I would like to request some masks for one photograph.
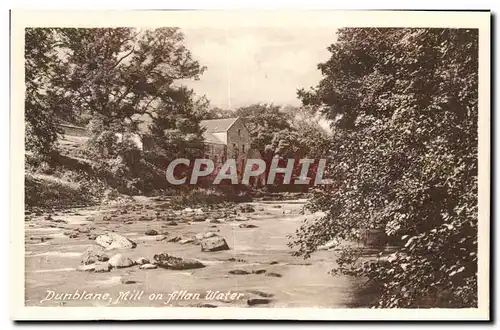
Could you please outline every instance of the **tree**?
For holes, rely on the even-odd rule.
[[[185,89],[173,85],[177,80],[193,78],[197,79],[204,69],[192,57],[190,51],[183,45],[183,34],[177,28],[163,28],[140,31],[130,28],[97,28],[93,29],[60,29],[61,37],[68,51],[66,59],[72,68],[68,80],[68,86],[74,100],[74,105],[92,114],[104,117],[106,127],[114,121],[119,121],[137,114],[149,114],[165,106],[171,106]]]
[[[140,163],[145,159],[159,166],[180,155],[188,158],[201,151],[201,131],[198,124],[200,119],[197,109],[203,105],[191,90],[177,83],[183,79],[198,79],[204,70],[185,46],[183,33],[178,28],[164,28],[140,30],[132,28],[98,28],[84,29],[63,28],[56,31],[61,45],[61,61],[69,69],[64,81],[66,99],[70,100],[70,105],[79,118],[92,118],[87,123],[92,135],[88,145],[92,155],[99,159],[104,167],[114,166],[122,161],[129,170],[131,176],[139,175],[141,170]],[[144,155],[132,150],[137,147],[126,139],[134,134],[139,134],[147,144],[150,151]],[[148,118],[148,122],[138,122],[137,118]]]
[[[454,29],[339,29],[337,42],[329,47],[331,58],[318,66],[324,76],[316,87],[297,92],[304,104],[316,106],[332,123],[333,132],[327,172],[334,182],[318,191],[309,207],[313,210],[323,210],[326,215],[314,221],[304,223],[290,245],[298,247],[297,254],[307,257],[322,244],[332,241],[339,245],[344,240],[359,240],[365,230],[382,230],[397,241],[397,251],[387,256],[382,252],[377,260],[361,263],[358,258],[362,251],[346,248],[339,258],[337,272],[366,277],[380,284],[381,294],[378,307],[428,307],[430,302],[432,307],[472,307],[477,305],[477,204],[478,30]]]
[[[207,106],[201,113],[201,117],[206,120],[215,119],[220,119],[231,118],[236,116],[236,114],[234,111],[220,108],[218,107],[213,107]]]
[[[314,107],[299,107],[287,106],[283,107],[270,104],[256,104],[244,107],[236,109],[236,114],[244,119],[247,127],[252,137],[252,143],[251,147],[258,150],[266,163],[266,175],[270,168],[272,160],[277,157],[280,159],[279,166],[284,167],[287,163],[287,159],[295,159],[294,176],[296,177],[300,174],[301,166],[299,160],[303,158],[309,158],[316,159],[316,164],[310,167],[311,176],[317,165],[317,160],[323,156],[328,145],[328,141],[326,132],[319,124],[320,115],[319,117]],[[276,181],[280,181],[283,175],[278,173]]]
[[[62,80],[66,73],[66,69],[62,64],[57,53],[57,42],[54,29],[44,28],[27,28],[25,32],[25,86],[26,90],[25,105],[26,141],[26,149],[43,158],[49,158],[55,150],[55,144],[59,131],[59,122],[69,116],[68,109],[63,101],[64,89],[62,85]]]
[[[246,127],[247,127],[252,137],[252,143],[251,147],[256,149],[264,155],[266,152],[266,148],[271,142],[275,134],[283,130],[290,129],[290,117],[286,112],[281,111],[281,107],[270,104],[254,104],[244,107],[238,108],[236,111],[236,115],[244,118]]]

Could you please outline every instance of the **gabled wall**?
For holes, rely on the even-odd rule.
[[[226,146],[222,144],[205,143],[205,156],[213,161],[216,168],[220,168],[224,163],[225,162],[227,157],[226,154]]]

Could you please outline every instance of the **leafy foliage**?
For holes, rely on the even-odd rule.
[[[281,107],[270,104],[255,104],[246,107],[242,107],[236,110],[236,115],[245,118],[245,124],[249,131],[252,137],[252,143],[251,147],[259,150],[263,155],[266,150],[266,146],[270,144],[275,134],[283,130],[287,130],[291,129],[290,123],[291,117],[285,112],[281,111]]]
[[[25,84],[26,88],[25,109],[26,135],[26,149],[43,158],[48,158],[55,150],[54,146],[59,132],[59,122],[65,118],[68,114],[63,102],[58,102],[64,97],[64,91],[61,80],[66,74],[65,69],[57,55],[57,42],[54,29],[43,29],[27,28],[25,32]]]
[[[27,86],[26,109],[28,147],[46,154],[52,153],[59,129],[59,124],[64,121],[86,125],[91,133],[86,156],[99,162],[97,171],[110,173],[116,178],[135,180],[135,190],[163,182],[156,173],[151,173],[151,167],[162,167],[171,160],[181,155],[186,158],[195,157],[202,153],[202,140],[197,109],[203,106],[201,99],[197,99],[192,91],[177,83],[184,79],[198,79],[204,70],[183,43],[184,37],[178,28],[164,28],[140,30],[131,28],[60,28],[56,29],[27,29],[26,34],[26,81]],[[142,142],[147,143],[148,154],[140,152]]]
[[[269,171],[271,163],[274,158],[280,158],[279,167],[285,167],[288,159],[295,159],[294,176],[298,176],[300,172],[301,166],[298,161],[299,159],[306,158],[318,159],[322,158],[329,145],[329,140],[326,132],[319,124],[320,116],[317,116],[316,109],[289,106],[285,107],[276,106],[271,104],[256,104],[240,108],[236,110],[236,114],[244,118],[246,127],[248,128],[252,137],[252,147],[259,151],[266,164],[266,171]],[[317,164],[310,167],[311,176],[314,172]],[[278,173],[277,179],[278,183],[284,175]],[[289,186],[285,189],[295,188]]]
[[[231,110],[224,109],[217,107],[210,107],[208,103],[204,108],[201,109],[200,114],[202,118],[207,120],[212,119],[222,119],[235,117],[236,115],[235,111]]]
[[[326,118],[332,121],[333,132],[327,174],[335,182],[319,190],[309,208],[325,211],[326,216],[303,225],[291,245],[298,246],[298,254],[308,256],[321,245],[333,240],[359,240],[366,230],[382,230],[390,237],[400,239],[395,253],[359,264],[359,252],[351,249],[338,259],[338,272],[367,277],[382,284],[378,307],[471,307],[477,305],[477,206],[478,34],[476,30],[454,29],[349,29],[339,29],[337,42],[329,47],[331,59],[318,65],[324,77],[315,88],[297,92],[304,104],[319,107]]]

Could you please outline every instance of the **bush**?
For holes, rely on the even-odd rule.
[[[375,260],[360,262],[361,251],[349,248],[339,257],[337,272],[365,277],[376,282],[381,288],[376,307],[475,307],[477,303],[477,211],[478,31],[462,29],[371,29],[340,29],[337,43],[330,46],[331,58],[319,66],[325,77],[313,91],[300,91],[303,102],[321,106],[324,115],[333,122],[332,146],[326,173],[334,182],[317,190],[309,207],[314,211],[325,211],[325,217],[304,224],[291,244],[298,247],[297,255],[308,256],[321,245],[332,240],[359,240],[364,231],[383,230],[391,239],[400,241],[391,255],[382,254]]]
[[[93,205],[100,202],[104,188],[101,182],[85,179],[80,179],[79,182],[72,182],[63,180],[54,176],[25,174],[25,208],[31,208],[35,207],[44,209],[61,208],[77,207]]]

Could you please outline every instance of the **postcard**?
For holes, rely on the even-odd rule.
[[[383,11],[130,11],[11,11],[11,155],[10,282],[11,318],[17,320],[178,320],[201,319],[318,320],[490,320],[490,12]]]

